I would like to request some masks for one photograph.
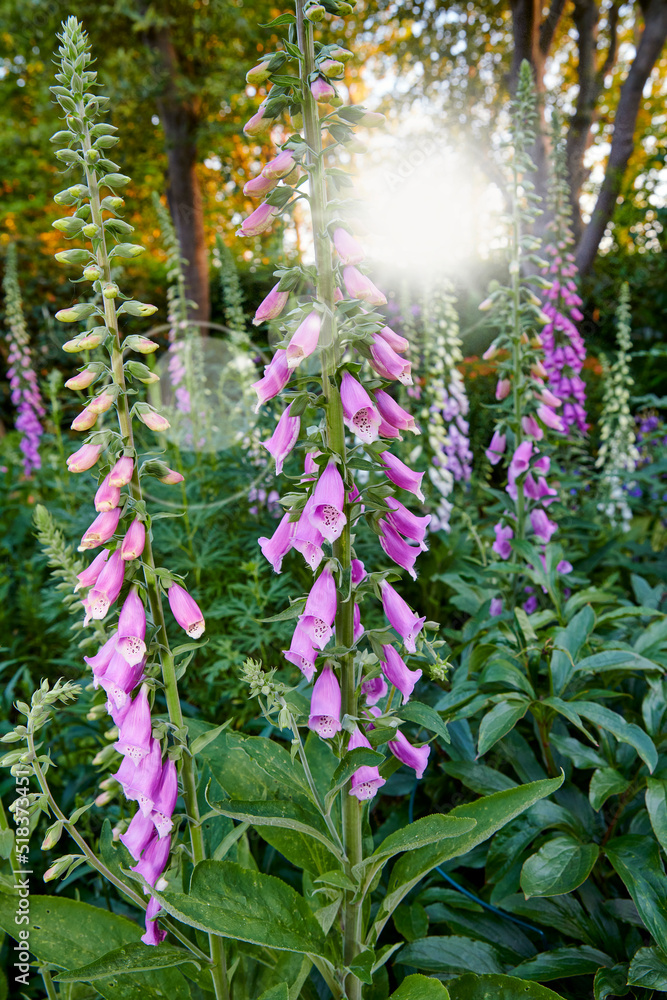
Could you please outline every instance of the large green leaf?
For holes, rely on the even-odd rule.
[[[263,993],[261,995],[257,1000],[289,1000],[289,989],[288,984],[284,983],[270,988]]]
[[[630,985],[641,986],[649,989],[667,992],[667,955],[660,948],[640,948],[634,956],[629,967],[627,980]]]
[[[446,725],[437,711],[430,706],[420,702],[411,702],[400,709],[398,713],[399,718],[412,722],[434,733],[442,738],[445,743],[450,743],[450,737]]]
[[[136,946],[144,930],[128,919],[79,901],[51,896],[32,895],[30,901],[30,950],[40,961],[68,971],[103,959],[109,951]],[[163,968],[141,973],[119,974],[96,982],[96,991],[109,1000],[157,1000],[166,996],[173,1000],[185,1000],[191,996],[186,980],[176,968]],[[0,926],[12,937],[17,931],[14,916],[16,896],[0,893]]]
[[[467,974],[447,982],[451,1000],[563,1000],[560,996],[546,987],[509,976],[492,974],[488,975]]]
[[[594,673],[615,670],[637,670],[664,671],[663,667],[648,659],[633,650],[625,649],[607,649],[595,654],[580,661],[576,664],[576,671]]]
[[[207,860],[200,863],[194,870],[189,894],[174,891],[155,894],[167,911],[189,925],[205,931],[271,948],[326,957],[324,935],[306,900],[291,887],[278,878],[246,869],[232,862]]]
[[[233,799],[226,802],[215,802],[215,808],[223,815],[259,827],[273,826],[292,830],[314,838],[324,845],[334,856],[338,853],[324,822],[315,810],[307,810],[302,806],[287,800],[272,800],[246,801]],[[330,868],[335,866],[335,860],[332,855]]]
[[[646,804],[653,830],[663,850],[667,853],[667,780],[649,777],[647,781],[647,787],[645,795]]]
[[[483,716],[479,726],[478,747],[478,755],[483,755],[499,740],[512,730],[516,724],[526,713],[529,703],[526,699],[511,699],[507,698],[496,704],[492,710]]]
[[[530,980],[543,981],[548,981],[583,975],[594,975],[600,966],[611,967],[614,961],[607,955],[597,949],[587,946],[561,948],[542,953],[520,964],[512,971],[521,978]]]
[[[376,871],[392,857],[400,853],[417,849],[444,839],[459,836],[467,833],[475,827],[476,823],[474,819],[439,814],[435,814],[417,820],[387,836],[371,855],[353,869],[354,873],[361,875],[368,867]]]
[[[594,843],[583,845],[565,834],[553,838],[543,845],[538,852],[527,859],[522,867],[520,885],[526,897],[539,896],[555,896],[571,892],[585,882],[594,866],[599,854],[599,847]]]
[[[629,992],[629,988],[626,983],[627,979],[627,964],[620,963],[610,968],[603,968],[599,969],[594,978],[594,1000],[607,1000],[608,997],[619,997],[626,996]]]
[[[578,701],[570,703],[577,713],[590,721],[599,728],[608,731],[620,741],[628,744],[634,748],[651,772],[656,767],[658,760],[658,754],[651,738],[638,726],[632,723],[628,723],[618,714],[605,707],[594,702]]]
[[[594,810],[599,811],[610,796],[623,793],[630,787],[630,782],[614,768],[604,767],[595,771],[591,778],[589,789],[589,800]]]
[[[450,1000],[450,995],[444,985],[435,979],[418,974],[406,977],[397,990],[392,993],[389,1000]]]
[[[125,945],[106,954],[100,958],[79,968],[63,972],[57,976],[57,981],[62,983],[87,982],[124,974],[133,974],[190,963],[200,966],[199,962],[187,951],[163,943],[159,948],[139,942]]]
[[[595,614],[590,606],[586,606],[573,617],[565,628],[557,630],[554,636],[554,651],[551,658],[550,669],[554,692],[559,695],[566,687],[575,671],[575,664],[577,656],[590,635],[595,623]]]
[[[502,827],[535,803],[558,789],[563,781],[561,777],[534,782],[487,796],[471,803],[455,807],[448,815],[476,820],[476,826],[469,832],[405,854],[395,863],[390,874],[386,894],[380,905],[369,943],[374,943],[391,914],[408,892],[431,870],[449,859],[463,855],[490,837]]]
[[[625,835],[609,842],[606,847],[606,854],[612,865],[625,884],[645,925],[659,944],[667,941],[667,900],[666,883],[658,846],[649,836]]]
[[[426,971],[450,974],[465,971],[490,972],[502,972],[503,968],[497,951],[492,945],[476,939],[452,935],[452,936],[430,936],[413,942],[405,946],[399,953],[397,959],[402,964]]]

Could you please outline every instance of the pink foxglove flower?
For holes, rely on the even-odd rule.
[[[138,862],[143,851],[153,837],[155,828],[152,821],[149,816],[144,816],[139,809],[135,814],[126,832],[120,835],[119,839],[124,845],[135,860]]]
[[[111,705],[119,709],[129,704],[129,694],[137,685],[141,679],[144,664],[143,660],[133,665],[128,663],[120,653],[116,652],[103,675],[99,679],[100,686],[104,689],[108,696],[111,715]]]
[[[324,555],[322,547],[324,537],[318,528],[312,521],[310,515],[313,509],[313,500],[312,495],[308,500],[294,529],[292,541],[292,547],[301,554],[313,572],[318,568]]]
[[[331,739],[337,733],[341,731],[340,715],[341,709],[341,689],[337,678],[332,668],[326,664],[314,684],[311,699],[310,714],[308,722],[308,727],[324,739]]]
[[[377,306],[386,304],[387,300],[385,295],[379,290],[367,276],[362,274],[354,265],[346,265],[343,271],[343,279],[348,295],[352,298],[364,301],[371,305]]]
[[[383,340],[397,353],[403,353],[408,350],[410,345],[408,340],[404,337],[398,334],[387,325],[377,332],[377,336]]]
[[[537,416],[545,425],[551,429],[561,432],[564,430],[562,421],[559,415],[555,413],[551,407],[544,404],[540,404],[537,409]]]
[[[84,656],[84,659],[93,672],[96,682],[104,674],[116,652],[116,644],[117,634],[113,633],[100,648],[96,654],[92,657]]]
[[[184,481],[184,476],[180,473],[172,469],[168,469],[163,475],[158,476],[160,482],[166,485],[176,485]]]
[[[311,92],[316,102],[325,104],[329,102],[336,94],[335,88],[322,76],[318,76],[310,85]]]
[[[312,586],[299,622],[313,644],[319,649],[323,649],[333,634],[333,624],[336,612],[337,602],[335,582],[330,568],[327,565]]]
[[[352,774],[349,794],[354,796],[361,801],[366,801],[372,799],[380,788],[385,784],[385,780],[381,777],[377,766],[362,765]],[[348,751],[361,747],[371,749],[371,744],[357,727],[350,737],[347,747]]]
[[[172,817],[178,795],[178,778],[176,766],[173,760],[167,758],[163,763],[160,781],[156,791],[153,809],[151,816],[160,839],[166,837],[171,831],[173,827]]]
[[[161,909],[160,902],[152,895],[145,913],[145,931],[140,940],[145,944],[151,946],[157,946],[163,942],[167,936],[167,932],[159,929],[156,918]]]
[[[360,605],[355,601],[353,615],[353,642],[357,643],[365,633],[365,629],[361,621],[361,616]]]
[[[412,385],[411,363],[399,356],[385,340],[376,337],[370,348],[372,366],[380,376],[389,380],[398,381],[405,385]]]
[[[385,678],[402,694],[402,704],[406,704],[422,674],[421,670],[410,670],[394,647],[389,644],[383,646],[385,660],[380,663]]]
[[[296,162],[294,154],[291,149],[285,149],[265,165],[262,171],[262,175],[267,178],[274,179],[281,179],[291,173],[295,166]]]
[[[525,434],[537,441],[542,439],[544,435],[542,429],[533,415],[526,415],[521,418],[521,425]]]
[[[78,473],[86,471],[94,466],[98,460],[103,448],[99,445],[85,444],[67,458],[67,462],[68,470],[72,473]]]
[[[315,662],[317,655],[317,650],[300,622],[298,622],[292,637],[290,649],[283,652],[285,659],[297,666],[301,671],[309,682],[311,681],[315,670]]]
[[[242,222],[241,226],[236,232],[236,236],[248,237],[258,235],[263,233],[269,229],[273,223],[278,212],[275,207],[267,203],[264,203],[256,209]]]
[[[84,408],[75,418],[71,424],[71,429],[77,431],[83,431],[91,429],[95,424],[97,420],[97,413],[93,411],[89,405]]]
[[[133,587],[126,597],[119,616],[116,648],[128,663],[133,666],[142,662],[146,654],[145,636],[146,632],[146,615],[144,605],[137,591]]]
[[[422,551],[427,551],[428,548],[424,541],[427,528],[432,519],[431,514],[420,517],[414,514],[395,497],[387,497],[385,501],[392,511],[386,515],[386,519],[402,536],[418,543]]]
[[[120,488],[110,484],[108,474],[97,489],[94,499],[94,504],[96,511],[100,512],[113,510],[120,503]]]
[[[509,474],[510,478],[515,479],[520,475],[528,470],[534,444],[530,441],[524,441],[516,448],[509,467]]]
[[[512,549],[510,541],[513,537],[513,529],[508,526],[503,526],[501,522],[494,526],[494,530],[496,537],[492,547],[493,551],[497,553],[501,559],[505,560],[510,557]]]
[[[397,428],[388,423],[382,418],[378,430],[378,437],[394,440],[403,440],[402,436]]]
[[[492,599],[490,603],[489,612],[490,616],[494,617],[501,616],[503,609],[503,602],[501,598],[496,597]]]
[[[276,351],[272,360],[265,368],[263,378],[252,384],[258,396],[258,401],[254,412],[258,412],[262,404],[275,397],[288,383],[291,373],[287,364],[286,351],[281,349]]]
[[[150,886],[155,886],[158,879],[162,874],[166,866],[170,850],[170,838],[161,838],[156,835],[144,850],[141,860],[129,869],[144,877]]]
[[[292,547],[294,532],[296,528],[296,522],[290,522],[290,512],[285,513],[271,538],[263,537],[258,539],[261,550],[268,562],[272,565],[274,572],[280,573],[284,556],[289,552]]]
[[[103,413],[108,411],[113,405],[116,399],[116,393],[110,391],[104,390],[97,396],[92,399],[87,408],[93,413],[100,415]]]
[[[505,378],[499,380],[496,386],[495,395],[496,400],[500,401],[506,398],[509,394],[511,390],[511,384],[509,379]]]
[[[278,183],[277,179],[268,178],[261,174],[251,179],[244,185],[243,194],[249,197],[262,197],[272,191]]]
[[[126,798],[131,801],[137,801],[141,812],[144,817],[149,817],[154,807],[154,802],[160,784],[162,772],[162,758],[160,742],[152,738],[149,752],[136,766],[129,756],[124,757],[119,769],[113,776],[122,786]]]
[[[364,442],[369,444],[377,439],[379,426],[381,421],[380,415],[364,387],[347,371],[343,374],[340,391],[345,425]]]
[[[292,417],[290,414],[291,402],[283,412],[271,437],[262,444],[274,458],[276,463],[276,475],[281,475],[285,458],[289,455],[298,439],[300,431],[300,416]]]
[[[113,510],[106,512],[100,513],[83,535],[79,548],[82,550],[90,549],[98,547],[111,539],[117,528],[121,513],[121,509],[117,507]]]
[[[72,390],[83,390],[92,384],[99,376],[99,372],[94,368],[85,368],[85,369],[68,379],[64,384],[65,387]]]
[[[506,435],[502,434],[495,430],[491,442],[485,453],[487,458],[492,465],[496,465],[501,460],[506,448]]]
[[[326,540],[332,542],[339,538],[347,521],[344,511],[344,486],[342,478],[335,463],[330,461],[318,480],[312,495],[312,504],[309,514],[311,522]]]
[[[572,572],[573,568],[572,564],[566,560],[560,560],[556,567],[556,571],[561,574],[566,575]]]
[[[317,348],[319,340],[321,325],[321,318],[319,313],[312,311],[301,323],[293,335],[286,350],[286,358],[288,369],[292,370],[300,365],[305,358],[310,356]]]
[[[338,227],[334,232],[333,239],[335,249],[343,265],[355,265],[361,263],[365,258],[365,254],[362,247],[355,238],[342,227]]]
[[[363,562],[356,558],[351,559],[351,579],[353,586],[357,586],[365,579],[367,572]]]
[[[365,680],[362,684],[361,689],[368,706],[374,706],[388,693],[388,686],[383,676],[378,676],[374,678]]]
[[[154,410],[149,409],[147,410],[137,410],[137,415],[142,422],[150,429],[159,433],[163,432],[170,428],[170,424],[166,417]]]
[[[421,779],[428,763],[428,759],[430,754],[430,746],[425,746],[418,748],[413,746],[402,733],[400,730],[396,730],[396,740],[388,742],[388,746],[395,757],[403,763],[415,770],[417,779]]]
[[[122,456],[114,465],[107,477],[109,484],[113,487],[121,488],[129,484],[132,478],[134,466],[134,462],[131,456]]]
[[[93,587],[110,553],[105,549],[100,552],[93,560],[87,568],[77,575],[78,582],[74,589],[76,593],[81,588]]]
[[[169,586],[168,593],[168,599],[172,613],[177,622],[191,638],[197,639],[205,632],[205,621],[200,608],[188,592],[178,584],[174,583]]]
[[[389,424],[401,430],[407,430],[417,434],[421,433],[418,428],[412,415],[400,406],[388,393],[383,390],[376,390],[374,394],[376,403],[379,411],[384,420]]]
[[[540,542],[548,543],[554,533],[557,529],[557,525],[548,518],[544,510],[538,508],[530,512],[530,521],[536,536]]]
[[[420,618],[412,611],[404,600],[387,581],[383,580],[380,584],[384,613],[391,626],[395,629],[402,638],[408,652],[414,653],[416,649],[415,641],[425,622],[425,616]]]
[[[104,619],[110,607],[118,597],[123,583],[125,566],[117,549],[106,562],[95,583],[95,587],[87,594],[86,603],[89,616],[97,620]]]
[[[417,576],[414,566],[416,559],[420,552],[419,548],[410,546],[387,520],[380,519],[379,523],[382,533],[379,539],[380,545],[387,556],[399,566],[407,571],[415,581]]]
[[[123,539],[120,550],[122,560],[127,561],[139,558],[142,555],[145,545],[146,532],[144,523],[136,517],[132,522],[128,530]]]
[[[279,291],[279,282],[272,289],[259,306],[255,313],[253,320],[253,325],[259,325],[265,321],[276,318],[281,314],[289,298],[289,292],[283,292]]]
[[[379,455],[387,469],[386,474],[389,480],[402,489],[412,493],[422,502],[424,502],[424,496],[421,490],[421,484],[424,473],[417,473],[395,456],[388,451],[384,451]]]
[[[151,716],[146,687],[143,685],[131,704],[121,723],[118,741],[114,745],[116,750],[124,756],[128,756],[136,766],[151,750],[152,731]]]

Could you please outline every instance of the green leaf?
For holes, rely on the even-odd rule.
[[[394,865],[390,874],[386,894],[379,908],[373,932],[376,939],[392,912],[412,888],[432,869],[450,859],[465,854],[490,837],[505,825],[536,802],[554,792],[562,785],[563,775],[557,778],[534,782],[484,797],[472,803],[461,805],[450,811],[449,816],[474,819],[477,824],[470,832],[429,845],[403,855]]]
[[[288,984],[284,983],[270,988],[261,994],[258,1000],[290,1000]]]
[[[257,25],[261,28],[277,27],[285,25],[290,25],[296,23],[295,15],[291,13],[285,13],[278,16],[271,21],[265,24]]]
[[[661,991],[667,991],[667,955],[660,949],[656,947],[639,948],[629,965],[627,981],[630,985]]]
[[[492,974],[479,976],[472,974],[465,975],[448,981],[448,986],[451,1000],[520,1000],[563,1000],[560,996],[546,987],[509,976]]]
[[[224,816],[259,827],[273,826],[287,828],[304,834],[321,842],[334,856],[338,856],[336,845],[332,843],[325,824],[314,810],[307,810],[286,798],[285,800],[267,800],[252,801],[232,800],[214,803],[215,809]]]
[[[663,667],[644,657],[633,650],[619,649],[608,649],[583,659],[576,664],[576,672],[599,672],[609,670],[636,670],[665,671]]]
[[[646,927],[658,943],[667,941],[667,895],[665,891],[665,876],[662,865],[658,846],[649,836],[625,835],[609,842],[605,848],[608,859],[626,886]]]
[[[583,975],[593,975],[602,966],[611,967],[614,961],[606,954],[594,948],[585,945],[578,947],[566,947],[544,952],[522,963],[514,968],[512,972],[523,979],[542,981],[548,981]]]
[[[450,974],[463,971],[502,972],[503,968],[496,949],[488,943],[471,938],[456,936],[431,936],[408,944],[399,953],[397,959],[400,963],[426,971]]]
[[[648,777],[645,798],[647,808],[654,833],[663,850],[667,854],[667,780]]]
[[[99,959],[81,967],[58,975],[55,980],[62,983],[87,982],[124,974],[134,974],[161,968],[173,967],[186,963],[191,963],[200,968],[200,963],[187,951],[164,943],[158,948],[139,942],[131,943],[109,952]]]
[[[230,724],[231,720],[228,721],[219,726],[199,735],[190,745],[189,749],[192,756],[195,756],[218,737]]]
[[[412,722],[436,734],[442,738],[445,743],[450,743],[450,737],[445,723],[438,712],[430,706],[419,702],[411,702],[403,706],[397,714],[399,718]]]
[[[291,887],[278,878],[247,869],[228,861],[207,861],[199,863],[194,870],[189,894],[169,890],[155,894],[165,910],[188,925],[204,931],[274,949],[326,957],[327,950],[322,930],[306,900]]]
[[[450,994],[443,984],[436,979],[417,974],[406,977],[397,990],[392,993],[389,1000],[450,1000]]]
[[[475,819],[456,817],[451,814],[435,814],[418,819],[407,826],[388,835],[368,858],[362,864],[369,863],[379,860],[386,860],[399,853],[406,851],[412,851],[445,838],[463,835],[472,830],[476,825]]]
[[[594,702],[577,701],[570,703],[577,713],[590,721],[599,728],[611,732],[619,741],[631,745],[652,773],[658,761],[658,755],[652,740],[639,726],[625,721],[621,716],[607,708]]]
[[[373,981],[373,970],[375,962],[375,955],[372,949],[363,949],[349,964],[348,968],[364,983],[370,985]]]
[[[514,608],[514,614],[520,629],[526,641],[529,642],[537,640],[537,636],[533,628],[528,614],[521,608]]]
[[[594,1000],[607,1000],[608,997],[620,997],[628,994],[630,988],[626,985],[627,975],[627,964],[619,964],[614,966],[610,969],[604,968],[599,969],[595,976],[594,983]]]
[[[557,630],[554,636],[554,651],[551,658],[550,669],[554,692],[559,695],[567,686],[574,673],[576,658],[588,638],[595,624],[595,614],[590,606],[586,606],[575,615],[564,629]]]
[[[306,602],[306,598],[299,598],[292,603],[288,608],[278,614],[268,618],[257,620],[261,623],[273,623],[291,620],[297,618],[303,611]]]
[[[525,715],[529,702],[523,699],[519,701],[507,699],[496,704],[482,719],[479,726],[478,747],[478,756],[483,755],[497,742],[510,732],[521,718]]]
[[[527,859],[521,870],[520,885],[526,897],[559,895],[573,891],[587,879],[599,855],[599,847],[595,844],[582,845],[569,836],[561,835],[552,839],[542,846],[538,852]]]
[[[594,810],[599,811],[610,796],[623,793],[630,787],[630,782],[623,777],[615,768],[605,767],[595,771],[591,778],[589,789],[589,800]]]

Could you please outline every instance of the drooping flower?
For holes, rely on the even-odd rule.
[[[371,305],[377,306],[386,304],[387,300],[385,295],[379,290],[367,276],[362,274],[354,265],[346,265],[343,270],[343,280],[348,294],[350,298],[357,299],[364,301]]]
[[[168,599],[172,613],[177,622],[191,638],[197,639],[205,632],[205,621],[200,608],[188,592],[180,584],[172,583],[168,590]]]
[[[492,547],[493,551],[497,553],[501,559],[505,560],[510,558],[512,550],[510,541],[514,536],[513,528],[500,522],[494,526],[494,530],[496,537]]]
[[[145,524],[136,517],[132,522],[122,541],[120,550],[122,559],[128,561],[139,558],[142,554],[145,546],[146,533]]]
[[[145,849],[139,862],[135,865],[131,866],[131,870],[143,876],[150,886],[154,886],[164,870],[169,856],[170,848],[170,838],[161,838],[156,834]]]
[[[340,391],[345,423],[348,428],[368,445],[377,439],[381,418],[368,393],[358,381],[347,370],[343,375]]]
[[[349,794],[363,801],[370,800],[385,783],[385,779],[381,778],[377,765],[362,765],[352,774]],[[371,749],[371,744],[357,727],[350,737],[347,749],[350,751],[360,747]]]
[[[284,149],[275,157],[266,163],[262,170],[262,176],[273,179],[281,179],[291,173],[295,166],[296,162],[294,152],[290,149]]]
[[[255,389],[258,399],[255,410],[257,414],[262,404],[275,397],[287,384],[292,373],[288,366],[285,350],[277,350],[269,364],[265,366],[263,378],[253,383],[251,387]]]
[[[279,291],[279,282],[271,290],[262,302],[256,311],[253,320],[253,325],[259,325],[265,321],[277,318],[282,312],[289,298],[289,292],[283,292]]]
[[[378,331],[376,336],[383,340],[397,353],[403,353],[409,349],[410,345],[409,341],[404,337],[398,334],[387,325]]]
[[[334,230],[333,239],[334,247],[343,265],[355,265],[361,263],[365,258],[365,254],[362,247],[358,242],[348,231],[341,227],[339,227]]]
[[[389,558],[393,560],[396,564],[407,571],[415,581],[417,576],[414,566],[417,557],[420,553],[420,549],[412,546],[404,540],[395,528],[386,519],[380,519],[379,526],[382,532],[379,538],[380,545]]]
[[[104,619],[110,607],[117,599],[123,584],[125,567],[119,550],[116,550],[106,562],[97,579],[94,587],[88,594],[84,602],[89,616],[97,620]]]
[[[137,802],[144,817],[149,817],[153,809],[162,774],[162,758],[160,742],[152,738],[149,753],[136,765],[129,756],[124,757],[119,769],[113,776],[122,786],[126,799]]]
[[[258,542],[263,554],[276,573],[280,573],[284,556],[289,552],[292,547],[296,523],[290,521],[290,513],[286,512],[271,538],[259,537]]]
[[[274,221],[277,214],[276,208],[268,203],[263,203],[248,216],[243,221],[240,228],[236,231],[236,235],[246,237],[253,236],[261,234],[270,228]]]
[[[387,581],[383,580],[380,584],[384,613],[392,627],[397,631],[402,638],[406,648],[410,652],[414,653],[416,649],[415,640],[421,630],[426,619],[418,616],[411,610],[405,601]]]
[[[501,615],[503,610],[503,602],[502,598],[496,597],[491,600],[489,609],[489,613],[492,617],[496,617]]]
[[[381,416],[390,425],[400,430],[412,431],[412,433],[419,434],[420,432],[412,415],[400,406],[388,393],[383,390],[376,390],[374,394],[376,403]]]
[[[364,580],[367,574],[364,564],[361,560],[354,558],[351,561],[351,579],[353,586],[356,586]]]
[[[126,832],[120,835],[119,839],[124,845],[135,860],[138,862],[143,851],[153,837],[155,829],[150,816],[145,816],[139,809],[135,814]]]
[[[78,473],[89,470],[98,460],[102,450],[101,445],[85,444],[67,458],[68,471],[72,473]]]
[[[409,669],[400,655],[391,644],[383,645],[385,660],[381,662],[381,668],[386,679],[401,692],[403,705],[407,703],[417,683],[422,675],[422,671],[418,669],[413,671]]]
[[[552,535],[557,529],[557,525],[548,518],[544,510],[537,508],[530,512],[530,521],[536,536],[541,542],[548,543]]]
[[[424,502],[424,496],[421,490],[421,484],[424,473],[417,473],[411,469],[397,457],[388,451],[384,451],[379,455],[386,467],[386,475],[395,485],[405,490],[414,494],[420,501]]]
[[[310,515],[313,508],[313,500],[312,495],[307,502],[295,527],[291,546],[300,553],[313,572],[318,568],[324,555],[322,545],[324,538],[318,528],[311,520]]]
[[[344,484],[335,462],[330,461],[318,480],[312,495],[312,503],[309,513],[310,520],[313,525],[328,541],[332,542],[339,538],[347,521],[344,511]]]
[[[291,403],[283,412],[271,438],[261,443],[274,458],[276,463],[276,476],[281,474],[285,458],[293,449],[299,436],[301,422],[299,416],[294,417],[290,416]]]
[[[160,839],[164,838],[170,833],[173,827],[172,817],[178,795],[178,778],[176,766],[173,760],[168,758],[163,762],[160,780],[156,792],[151,817]]]
[[[81,588],[93,587],[109,555],[109,550],[104,549],[95,557],[88,567],[77,575],[78,582],[74,589],[77,591]]]
[[[312,311],[301,323],[292,336],[286,351],[287,366],[290,371],[299,366],[305,358],[310,356],[318,346],[321,326],[321,318],[318,312]]]
[[[355,601],[353,613],[353,642],[356,644],[365,633],[365,629],[361,621],[361,614],[360,605]]]
[[[283,652],[285,659],[297,666],[310,683],[314,674],[317,651],[304,627],[298,622],[292,637],[290,649]]]
[[[428,763],[428,759],[430,754],[430,748],[428,745],[418,748],[412,745],[399,729],[396,732],[396,738],[387,744],[393,755],[404,764],[414,769],[417,779],[421,779]]]
[[[111,485],[108,474],[97,489],[94,499],[94,504],[96,511],[100,512],[113,510],[120,503],[120,488],[115,486]]]
[[[340,715],[341,709],[341,689],[337,678],[332,668],[327,663],[314,683],[311,699],[310,714],[308,722],[308,727],[324,739],[330,739],[337,733],[341,731]]]
[[[386,515],[386,519],[402,536],[418,543],[422,551],[427,551],[428,547],[424,541],[427,528],[431,520],[431,515],[419,516],[414,514],[395,497],[387,497],[385,501],[392,511]]]
[[[413,384],[411,372],[411,362],[403,358],[384,340],[376,337],[370,348],[372,366],[380,376],[389,380],[397,381],[409,386]]]
[[[117,639],[117,650],[131,666],[140,663],[146,655],[145,637],[146,631],[146,615],[144,605],[136,589],[132,588],[125,599],[119,617]]]
[[[146,687],[143,685],[126,713],[120,726],[119,739],[114,745],[116,750],[124,756],[128,756],[136,766],[151,750],[152,729],[150,707],[148,700]]]
[[[499,380],[496,386],[495,395],[496,400],[500,401],[506,398],[509,394],[511,390],[511,384],[509,379],[505,378]]]
[[[110,486],[121,488],[129,484],[132,478],[134,466],[134,462],[132,456],[122,456],[114,465],[107,477],[108,482]]]
[[[322,572],[313,585],[311,589],[302,614],[299,619],[301,626],[312,642],[319,649],[323,649],[333,634],[333,624],[336,612],[337,603],[335,582],[330,568],[326,565]]]
[[[387,684],[383,676],[379,676],[363,681],[361,689],[368,706],[374,706],[387,694],[388,690]]]
[[[163,942],[167,936],[167,932],[159,929],[158,923],[155,918],[161,910],[161,906],[156,898],[152,895],[147,907],[145,917],[145,932],[140,939],[144,944],[152,946],[157,946]]]
[[[500,433],[496,430],[493,435],[491,442],[485,453],[487,458],[492,465],[497,465],[505,451],[506,447],[506,435]]]

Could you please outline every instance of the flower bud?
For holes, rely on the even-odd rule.
[[[159,346],[156,342],[139,335],[130,335],[123,340],[122,350],[130,350],[147,355],[156,351]]]
[[[310,89],[313,97],[315,98],[316,102],[325,104],[335,97],[336,93],[335,89],[324,77],[320,76],[310,84]]]
[[[266,81],[269,77],[271,72],[268,66],[268,60],[256,65],[249,70],[246,75],[246,81],[249,85],[256,86],[260,85]]]
[[[78,473],[89,470],[97,461],[103,448],[99,445],[85,444],[67,458],[67,462],[68,470],[72,473]]]
[[[83,226],[82,232],[86,236],[90,238],[97,236],[99,232],[99,229],[96,223],[92,222]]]
[[[170,428],[170,422],[162,415],[152,408],[147,404],[137,404],[136,409],[137,416],[148,428],[156,432],[163,432]]]
[[[90,281],[94,281],[100,278],[102,274],[102,271],[100,267],[96,265],[90,265],[83,270],[83,276],[86,280]]]
[[[343,77],[345,69],[343,63],[337,61],[329,58],[326,58],[318,63],[318,68],[321,73],[328,78],[333,79],[338,79]]]
[[[353,58],[353,54],[351,51],[340,46],[338,46],[331,51],[331,57],[336,60],[344,63],[348,61]]]
[[[132,478],[134,466],[134,459],[129,455],[123,455],[115,464],[112,468],[108,477],[110,485],[117,487],[122,487],[128,485]]]
[[[118,285],[114,282],[108,282],[103,286],[102,293],[104,298],[110,300],[116,299],[120,291]]]
[[[57,821],[49,827],[42,843],[41,848],[44,851],[52,849],[58,842],[61,836],[63,829],[63,825],[62,821]]]
[[[76,353],[81,351],[93,349],[101,345],[106,338],[107,332],[105,327],[99,327],[89,333],[66,342],[62,345],[62,349],[68,353]]]
[[[129,315],[142,318],[150,316],[157,312],[157,307],[151,304],[145,303],[135,300],[128,300],[123,303],[120,311]]]
[[[101,393],[90,401],[87,408],[93,413],[99,415],[109,410],[113,405],[118,395],[118,389],[114,386],[107,386]]]
[[[55,259],[62,263],[83,264],[90,260],[90,255],[89,251],[81,249],[73,249],[69,250],[61,251],[55,254]]]
[[[326,12],[324,7],[320,3],[315,3],[306,8],[305,15],[306,19],[313,23],[319,23],[324,17]]]
[[[70,323],[76,322],[87,319],[95,312],[95,306],[88,303],[79,303],[71,307],[60,310],[56,313],[55,317],[59,322]]]
[[[86,388],[99,378],[101,372],[97,371],[96,367],[88,367],[69,379],[64,383],[65,387],[74,390],[82,390]]]
[[[139,558],[143,552],[145,544],[146,531],[145,526],[139,519],[135,519],[131,524],[122,542],[120,551],[122,561],[128,561]]]
[[[184,481],[184,476],[176,471],[169,468],[165,475],[158,477],[163,484],[170,485],[175,485]]]
[[[83,431],[91,429],[95,424],[97,420],[97,414],[87,406],[75,418],[72,422],[71,429],[77,431]]]
[[[135,378],[145,384],[151,384],[160,380],[158,375],[150,370],[147,366],[142,363],[134,361],[128,361],[125,365],[125,372],[133,378]]]
[[[98,151],[92,148],[86,151],[86,158],[89,163],[96,163],[100,159],[100,155]]]

